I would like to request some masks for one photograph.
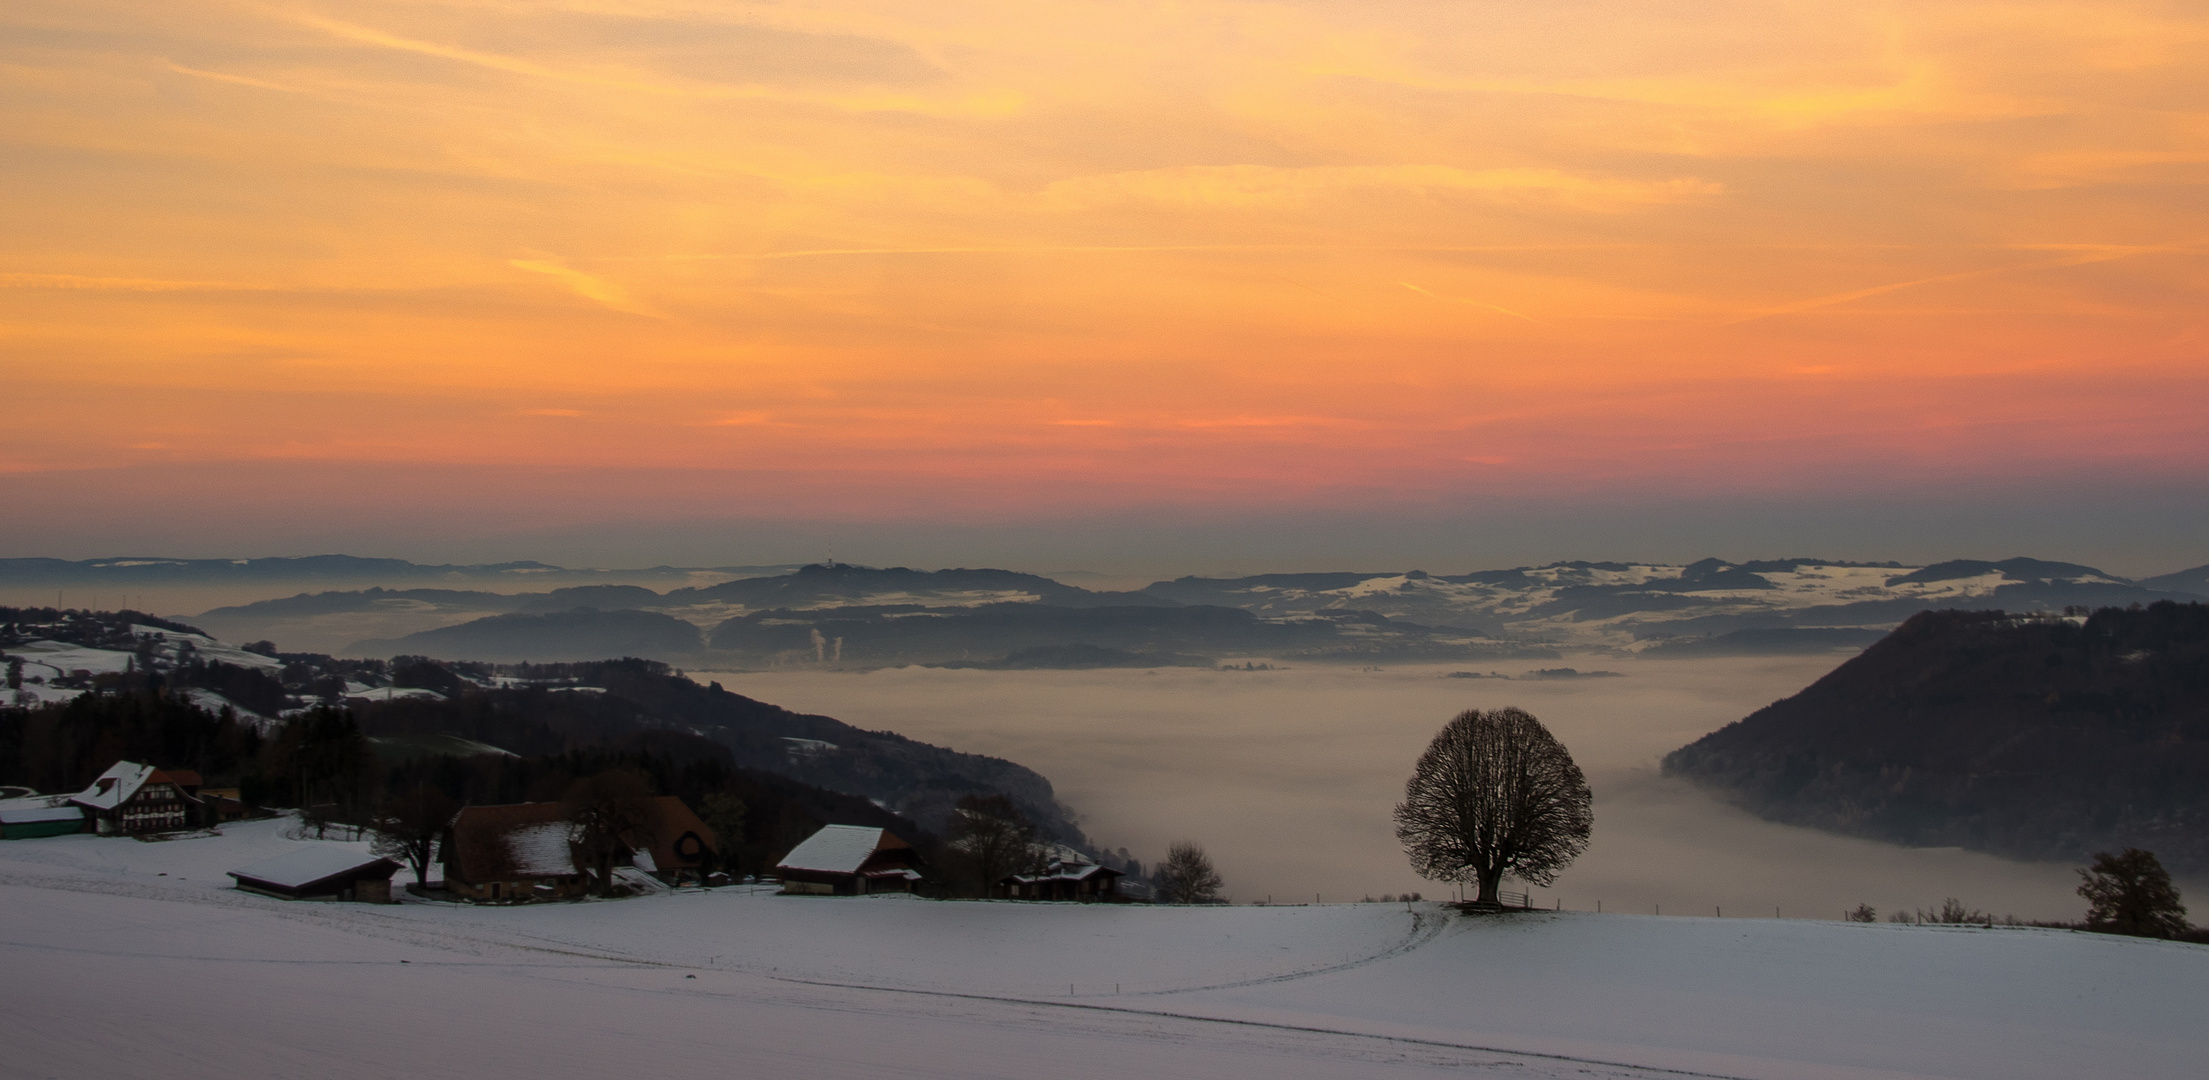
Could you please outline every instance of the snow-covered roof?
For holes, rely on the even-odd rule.
[[[1122,871],[1086,862],[1074,862],[1054,861],[1044,872],[1035,874],[1017,874],[1005,879],[1022,883],[1036,883],[1050,881],[1081,881],[1103,874],[1122,876]]]
[[[529,876],[550,876],[572,874],[575,870],[569,842],[570,825],[563,820],[518,826],[508,831],[504,838],[509,859],[516,872]]]
[[[802,870],[836,873],[855,873],[882,846],[885,830],[879,828],[843,825],[827,825],[792,850],[778,865],[778,869]]]
[[[126,761],[118,761],[72,799],[78,804],[109,811],[119,806],[137,792],[156,770],[152,766]]]
[[[425,688],[409,688],[387,687],[365,688],[355,693],[349,686],[346,696],[350,699],[354,698],[375,701],[386,701],[411,699],[432,700],[445,700],[445,695]]]
[[[50,797],[35,798],[0,801],[0,824],[26,824],[51,821],[78,820],[83,819],[83,809],[62,799]]]
[[[390,860],[365,854],[357,849],[332,845],[317,845],[298,849],[229,873],[230,877],[291,889],[301,888],[326,879],[384,864],[396,867]]]

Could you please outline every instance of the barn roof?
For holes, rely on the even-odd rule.
[[[1117,878],[1125,875],[1123,871],[1091,863],[1077,863],[1054,861],[1044,872],[1032,874],[1016,874],[1000,879],[1000,883],[1020,883],[1025,884],[1052,881],[1080,881],[1103,875]]]
[[[854,874],[880,849],[909,847],[903,840],[880,828],[831,824],[825,826],[791,851],[778,865],[777,869]]]
[[[34,796],[0,801],[0,824],[24,824],[75,819],[81,820],[84,812],[82,808],[70,802],[68,796]]]
[[[298,890],[317,883],[339,877],[380,875],[387,877],[398,869],[398,864],[388,859],[363,853],[357,849],[330,845],[314,845],[289,852],[227,873],[233,878],[290,890]]]
[[[102,810],[111,810],[119,806],[137,792],[157,770],[151,766],[127,761],[118,761],[72,799],[79,804]]]
[[[464,807],[453,820],[446,861],[458,870],[460,879],[474,882],[513,877],[559,876],[575,873],[568,837],[568,822],[559,802]]]
[[[162,770],[151,766],[129,761],[118,761],[71,800],[76,803],[99,810],[112,810],[129,800],[147,783],[169,783],[184,787],[197,788],[201,782],[199,774],[192,770]]]

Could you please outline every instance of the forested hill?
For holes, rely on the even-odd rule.
[[[1714,789],[1765,818],[1912,845],[1959,846],[2015,857],[2072,860],[2125,846],[2148,847],[2176,869],[2209,871],[2209,605],[2162,602],[2142,608],[2105,608],[2086,618],[2016,617],[1997,612],[1923,612],[1797,695],[1774,704],[1667,756],[1664,770]]]

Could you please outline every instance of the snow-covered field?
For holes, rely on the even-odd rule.
[[[2198,1076],[2209,1042],[2197,1015],[2209,995],[2209,948],[2056,932],[1584,914],[1465,918],[1433,904],[1190,909],[781,897],[738,889],[522,908],[293,904],[230,890],[222,873],[295,847],[279,821],[230,826],[224,836],[153,843],[79,836],[0,844],[1,1077],[788,1075],[814,1077],[1318,1077],[1411,1076],[1764,1078]]]

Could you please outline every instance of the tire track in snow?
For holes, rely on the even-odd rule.
[[[808,986],[1065,1010],[1070,1010],[1317,1035],[1489,1055],[1529,1062],[1552,1062],[1581,1067],[1619,1070],[1624,1077],[1685,1077],[1700,1080],[1752,1080],[1739,1076],[1562,1054],[1334,1028],[1073,1001],[1013,997],[953,991],[921,989],[823,981],[778,975],[768,977],[775,981]]]
[[[1404,955],[1433,941],[1445,931],[1451,922],[1451,917],[1447,910],[1424,912],[1413,910],[1413,926],[1402,940],[1381,951],[1340,963],[1280,974],[1207,985],[1166,989],[1132,991],[1128,996],[1148,996],[1243,988],[1281,983],[1359,968],[1370,964]]]

